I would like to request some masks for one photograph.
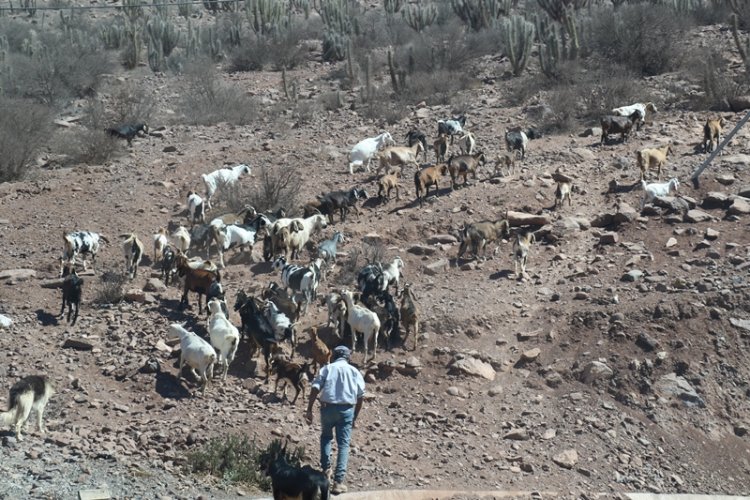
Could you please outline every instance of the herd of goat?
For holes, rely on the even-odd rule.
[[[247,337],[252,359],[260,352],[265,362],[265,382],[275,373],[274,395],[283,381],[283,398],[290,383],[295,390],[293,405],[317,370],[330,361],[332,348],[318,335],[319,327],[309,327],[310,358],[294,361],[300,320],[317,299],[319,286],[335,266],[339,245],[345,242],[344,234],[337,230],[331,237],[312,246],[312,237],[336,221],[345,222],[350,210],[360,213],[356,203],[369,197],[365,190],[356,188],[319,195],[301,208],[302,217],[289,218],[283,209],[259,213],[252,206],[205,221],[216,193],[234,187],[242,176],[251,174],[250,166],[241,164],[202,175],[206,197],[192,191],[187,196],[188,227],[182,224],[161,229],[153,237],[153,259],[167,287],[176,275],[184,279],[180,308],[188,307],[188,293],[198,293],[198,314],[202,314],[202,296],[208,318],[206,339],[177,322],[170,325],[166,336],[180,341],[179,381],[187,364],[204,393],[217,367],[224,382],[243,337]],[[438,121],[438,135],[431,145],[437,162],[420,169],[419,154],[427,161],[428,139],[419,129],[408,132],[406,146],[396,146],[389,132],[358,142],[349,154],[349,172],[353,175],[355,167],[370,171],[375,160],[380,203],[388,203],[393,189],[400,200],[402,170],[413,164],[416,201],[421,207],[433,187],[437,196],[441,178],[450,174],[451,190],[467,185],[469,176],[476,180],[478,171],[487,161],[487,155],[477,149],[475,136],[467,130],[464,116]],[[321,303],[328,309],[327,326],[341,344],[348,335],[354,352],[358,335],[362,335],[363,365],[367,364],[370,344],[374,361],[380,337],[388,348],[399,342],[406,349],[408,335],[413,336],[413,349],[417,348],[421,310],[411,283],[400,283],[405,264],[398,255],[390,262],[371,262],[357,272],[356,292],[346,289],[328,292]],[[263,257],[280,276],[280,284],[272,282],[255,297],[239,288],[233,307],[242,320],[239,328],[231,322],[221,279],[225,253],[233,248],[251,254],[254,246],[262,241]],[[474,258],[486,257],[488,245],[503,238],[512,239],[515,274],[524,277],[530,250],[536,239],[533,229],[513,228],[507,219],[468,223],[461,229],[457,261],[470,251]],[[80,255],[84,272],[88,255],[94,265],[101,244],[110,242],[102,235],[88,230],[65,233],[60,272],[63,298],[60,317],[68,307],[68,323],[76,324],[84,281],[76,272],[76,259]],[[308,494],[319,490],[327,495],[329,483],[324,474],[308,466],[298,468],[289,464],[286,449],[273,445],[263,457],[264,467],[272,478],[274,490]],[[649,170],[656,170],[658,181],[672,146],[668,144],[635,152],[644,194],[641,206],[678,189],[676,177],[665,183],[646,183]],[[610,134],[621,134],[622,143],[645,123],[646,113],[658,111],[651,102],[617,108],[601,119],[601,145],[607,142]],[[530,140],[541,137],[536,128],[505,130],[506,151],[496,156],[493,175],[512,175],[517,161],[525,159]],[[121,243],[127,276],[134,280],[146,248],[136,234],[125,234]],[[720,143],[724,118],[708,119],[704,127],[703,151],[710,152]],[[571,203],[572,178],[556,172],[555,208]],[[108,130],[111,134],[131,141],[141,131],[148,132],[146,125],[136,124]],[[308,265],[293,264],[307,248],[315,255]],[[217,249],[218,265],[209,260],[211,247]],[[461,154],[447,156],[456,141]],[[284,354],[289,344],[292,356]]]
[[[356,203],[369,197],[365,190],[356,188],[319,195],[301,208],[302,217],[287,217],[284,209],[259,213],[252,206],[205,221],[215,194],[233,187],[252,170],[248,165],[241,164],[202,175],[206,196],[190,191],[187,197],[188,226],[182,224],[160,229],[153,237],[153,258],[167,287],[176,275],[184,279],[180,308],[188,307],[188,292],[198,293],[198,314],[202,313],[201,299],[205,295],[209,342],[178,324],[171,325],[168,335],[181,340],[181,368],[185,364],[198,371],[202,392],[213,376],[213,366],[217,364],[225,378],[243,334],[249,338],[253,358],[260,351],[265,361],[267,381],[273,369],[279,378],[291,382],[299,393],[301,383],[314,375],[310,368],[327,363],[331,351],[313,328],[310,332],[313,362],[293,363],[300,318],[317,299],[320,284],[335,265],[338,245],[345,241],[341,231],[313,246],[311,238],[336,221],[345,222],[350,210],[360,213]],[[349,173],[356,167],[371,171],[371,162],[376,162],[380,203],[388,203],[392,189],[400,199],[400,181],[403,168],[414,165],[415,201],[422,205],[433,187],[438,194],[440,178],[450,174],[451,189],[467,185],[469,175],[476,180],[477,172],[487,161],[486,155],[477,149],[475,136],[466,129],[465,116],[438,121],[438,135],[431,145],[437,162],[420,169],[419,155],[427,160],[428,141],[424,133],[412,129],[406,136],[406,145],[397,147],[388,131],[358,142],[349,153]],[[354,351],[359,334],[362,338],[365,364],[372,344],[372,358],[376,356],[379,336],[388,348],[412,335],[417,346],[420,309],[410,284],[400,285],[404,262],[398,256],[390,262],[370,262],[357,273],[357,292],[344,289],[330,292],[322,299],[328,311],[328,325],[342,343],[348,335]],[[240,291],[233,306],[243,321],[239,329],[230,323],[221,277],[225,252],[234,249],[251,254],[255,245],[262,242],[263,256],[279,274],[281,284],[271,283],[257,298]],[[475,258],[486,257],[488,245],[503,238],[513,239],[513,257],[516,276],[525,277],[527,259],[536,238],[533,230],[511,227],[507,219],[466,224],[460,232],[459,260],[469,251]],[[64,278],[62,311],[68,306],[68,321],[75,324],[84,281],[75,271],[76,256],[81,256],[83,269],[87,270],[87,255],[94,263],[101,243],[109,243],[104,236],[87,230],[65,234],[60,276]],[[646,183],[649,170],[656,169],[659,180],[672,144],[637,151],[636,158],[644,193],[642,206],[677,189],[677,178],[664,183]],[[644,125],[647,113],[657,112],[653,103],[640,103],[615,109],[601,120],[601,144],[607,141],[609,134],[619,133],[625,143],[631,131]],[[516,162],[525,158],[530,140],[542,137],[535,128],[505,130],[506,151],[496,156],[493,176],[513,174]],[[127,276],[134,279],[145,250],[143,242],[134,234],[126,234],[122,242]],[[703,151],[712,151],[721,140],[724,118],[709,119],[704,126]],[[558,172],[554,207],[571,202],[572,178]],[[307,265],[293,264],[307,247],[316,257]],[[277,354],[285,341],[291,345],[292,358]],[[122,132],[127,139],[148,127],[140,125]],[[208,260],[212,246],[217,249],[218,265]],[[445,157],[457,141],[460,153]]]

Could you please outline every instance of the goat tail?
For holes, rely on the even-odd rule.
[[[414,175],[414,180],[416,195],[418,199],[420,197],[421,185],[420,178],[419,173],[420,175],[420,170],[417,170]]]
[[[646,181],[642,179],[641,181],[642,189],[645,191],[647,187],[647,185]]]

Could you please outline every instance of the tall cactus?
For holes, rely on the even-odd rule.
[[[140,60],[141,50],[141,45],[142,26],[140,22],[136,20],[127,20],[125,27],[125,47],[123,57],[123,62],[126,68],[131,69],[135,68],[138,64]]]
[[[276,33],[280,28],[282,19],[286,11],[285,4],[279,0],[245,0],[245,11],[249,22],[254,32],[259,35],[270,35]]]
[[[546,15],[537,15],[535,18],[537,37],[540,43],[538,54],[541,71],[549,78],[554,79],[559,76],[558,68],[560,62],[564,57],[561,39],[559,24],[552,22]]]
[[[418,3],[409,5],[401,11],[402,17],[412,29],[419,33],[433,24],[437,20],[438,10],[434,3],[430,3],[424,4]]]
[[[519,76],[522,72],[527,64],[535,34],[534,24],[525,20],[521,15],[514,15],[509,18],[504,18],[500,21],[501,31],[501,35],[505,48],[506,54],[510,60],[513,70],[514,76]]]
[[[498,18],[509,14],[512,4],[512,0],[451,0],[451,6],[455,14],[466,24],[473,30],[477,31],[494,26]]]
[[[163,57],[169,57],[178,44],[180,39],[180,33],[176,26],[170,21],[160,15],[149,18],[146,24],[146,29],[149,39],[153,39],[154,43],[158,43],[161,47],[160,51]]]
[[[356,19],[350,11],[348,0],[322,0],[319,12],[325,26],[323,40],[323,57],[325,61],[343,60],[346,56],[347,49],[351,35],[359,33],[359,27]]]
[[[403,0],[383,0],[384,9],[387,14],[391,16],[399,12],[403,6]]]
[[[578,26],[576,16],[576,11],[588,5],[590,0],[537,0],[538,4],[547,14],[552,19],[561,25],[565,31],[565,36],[562,37],[562,43],[563,51],[568,59],[577,59],[580,49],[580,45],[578,33]]]
[[[148,24],[147,26],[147,57],[149,66],[153,72],[161,71],[163,69],[165,60],[162,45],[156,34],[152,30],[148,30]]]

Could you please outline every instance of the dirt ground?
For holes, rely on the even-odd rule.
[[[399,488],[536,490],[564,497],[609,498],[630,491],[750,494],[749,398],[750,238],[747,215],[726,207],[700,208],[711,192],[729,196],[748,191],[749,132],[741,131],[694,189],[687,178],[706,155],[695,151],[707,114],[663,108],[626,143],[599,144],[599,136],[551,135],[533,141],[514,175],[490,178],[492,161],[469,186],[451,191],[449,179],[442,179],[438,196],[421,207],[414,200],[413,167],[405,169],[401,201],[378,202],[375,177],[361,171],[348,175],[346,154],[354,143],[383,129],[345,108],[300,125],[289,115],[245,127],[150,124],[164,137],[139,137],[112,162],[66,169],[40,169],[30,181],[0,184],[0,270],[31,269],[34,276],[0,279],[0,311],[16,323],[0,333],[0,387],[8,387],[24,374],[47,373],[58,389],[46,412],[50,433],[43,439],[32,426],[21,444],[3,430],[0,497],[69,498],[79,489],[105,484],[115,497],[223,498],[254,492],[182,471],[185,455],[212,437],[241,432],[264,444],[274,437],[286,437],[305,448],[316,466],[319,425],[308,426],[303,419],[304,403],[283,401],[262,378],[263,362],[250,362],[244,342],[224,384],[217,380],[202,397],[192,381],[177,382],[176,355],[165,343],[168,324],[183,320],[198,333],[206,334],[206,324],[195,308],[179,311],[180,285],[140,294],[148,279],[159,276],[151,260],[151,235],[170,221],[186,222],[184,204],[188,190],[203,190],[200,175],[230,163],[248,163],[255,172],[241,183],[257,183],[259,169],[269,166],[296,167],[304,179],[300,201],[331,190],[365,187],[371,196],[359,214],[325,229],[315,242],[340,229],[346,236],[341,262],[364,241],[384,244],[388,260],[399,254],[405,263],[404,278],[418,295],[424,321],[417,349],[379,346],[376,361],[364,366],[360,349],[353,360],[367,375],[367,400],[354,434],[347,482],[351,490]],[[530,253],[526,279],[517,279],[511,258],[512,243],[504,239],[492,260],[455,262],[458,245],[452,239],[466,223],[503,217],[508,209],[549,217]],[[57,318],[61,291],[42,286],[57,276],[63,231],[92,230],[108,236],[92,273],[84,273],[84,298],[78,323],[72,327]],[[663,176],[680,178],[679,198],[708,214],[706,222],[689,222],[689,214],[664,208],[637,213],[643,190],[608,193],[610,180],[629,187],[638,180],[634,151],[671,140],[675,148]],[[468,124],[489,160],[501,152],[504,128],[531,122],[526,105],[507,107],[502,79],[466,92]],[[124,268],[118,235],[135,231],[149,248],[136,278],[125,285],[138,299],[107,307],[94,304],[104,271]],[[230,251],[222,278],[231,307],[238,290],[255,290],[280,278],[255,248],[253,260]],[[448,106],[413,107],[410,118],[386,128],[399,143],[413,125],[434,136],[436,120],[452,114]],[[126,77],[148,86],[166,110],[175,98],[175,80],[144,70]],[[270,72],[232,78],[256,95],[278,96],[281,74]],[[555,186],[551,176],[558,168],[575,178],[572,205],[553,210]],[[300,321],[300,332],[325,323],[325,309],[317,303]],[[344,286],[340,265],[321,286],[321,295]],[[481,366],[486,377],[468,375],[456,367],[462,359]],[[321,68],[312,63],[291,73],[303,82]],[[64,347],[70,338],[91,344],[89,351]],[[308,336],[303,332],[296,357],[309,353]],[[228,211],[220,196],[208,218]],[[329,329],[320,330],[331,346],[338,341]],[[155,374],[139,370],[148,363],[159,365]],[[742,117],[728,114],[729,128]]]

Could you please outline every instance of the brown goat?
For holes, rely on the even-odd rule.
[[[457,260],[461,258],[470,244],[471,246],[473,255],[478,258],[481,251],[486,259],[486,245],[495,241],[500,238],[509,236],[509,223],[506,219],[501,219],[496,221],[483,221],[465,226],[461,234],[461,243],[457,256]]]
[[[436,193],[439,191],[439,180],[441,176],[445,176],[448,172],[448,165],[444,163],[427,167],[414,173],[414,178],[415,188],[417,199],[422,207],[423,201],[422,192],[424,192],[424,199],[429,195],[429,188],[434,185]]]
[[[185,277],[184,289],[180,304],[180,309],[189,306],[188,301],[188,292],[191,291],[198,293],[198,313],[200,314],[202,310],[201,301],[201,295],[207,295],[206,302],[207,302],[210,288],[215,283],[221,283],[221,277],[219,271],[210,271],[203,269],[194,269],[189,265],[187,257],[183,254],[179,253],[176,258],[175,264],[179,275]]]
[[[726,124],[726,120],[722,117],[718,118],[708,118],[704,126],[704,137],[702,145],[704,152],[711,152],[718,146],[721,141],[722,128]]]
[[[272,369],[276,374],[276,378],[274,388],[274,394],[277,393],[279,382],[284,380],[283,391],[283,398],[287,400],[286,389],[289,382],[292,384],[296,392],[291,404],[295,404],[301,391],[304,403],[305,398],[305,383],[310,381],[311,375],[309,371],[311,365],[307,362],[300,364],[291,361],[282,356],[276,355],[271,362]]]
[[[467,182],[467,177],[470,172],[473,176],[473,180],[477,178],[477,169],[486,162],[485,155],[481,152],[473,153],[475,154],[454,156],[449,159],[448,163],[448,167],[451,179],[451,189],[454,190],[456,186],[456,181],[458,177],[463,177],[463,185],[465,186]]]
[[[505,175],[502,171],[502,167],[507,167],[507,175],[511,175],[511,172],[515,174],[515,164],[516,154],[508,152],[501,152],[498,158],[495,162],[493,174],[492,173],[493,177],[497,175],[499,170],[500,175]]]
[[[412,329],[414,332],[414,349],[416,351],[419,332],[419,319],[421,311],[416,296],[411,288],[411,284],[405,284],[402,293],[400,311],[401,322],[404,327],[405,333],[403,339],[403,346],[406,347],[406,342]]]
[[[324,341],[318,337],[317,327],[312,327],[310,331],[310,335],[312,342],[312,356],[314,364],[313,365],[316,369],[321,366],[330,363],[331,355],[331,351]]]
[[[447,154],[448,146],[448,139],[446,135],[440,134],[433,144],[436,156],[436,162],[445,162],[445,158]]]
[[[640,179],[645,180],[647,170],[655,168],[657,169],[657,179],[660,180],[661,176],[662,168],[666,161],[668,154],[673,152],[670,142],[660,148],[644,149],[636,152],[637,160],[637,164],[640,170]]]
[[[396,199],[400,201],[400,184],[401,172],[398,171],[382,176],[378,181],[379,188],[378,193],[379,198],[386,201],[390,200],[390,193],[392,189],[396,189]]]
[[[558,181],[557,186],[555,193],[555,207],[556,209],[559,205],[561,208],[567,198],[570,207],[572,204],[571,197],[572,183],[562,181]]]

